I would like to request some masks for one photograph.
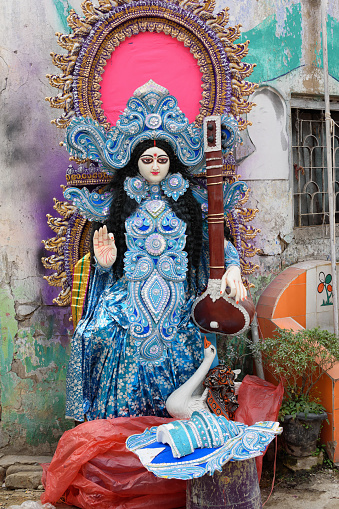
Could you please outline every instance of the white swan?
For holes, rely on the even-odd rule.
[[[195,410],[205,410],[210,411],[206,402],[208,391],[206,388],[203,394],[195,395],[193,394],[200,389],[205,378],[211,366],[216,355],[216,348],[211,344],[205,340],[204,360],[194,374],[181,386],[170,395],[166,402],[166,407],[169,414],[176,419],[189,419]]]

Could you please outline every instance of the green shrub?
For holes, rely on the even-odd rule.
[[[282,380],[285,390],[284,399],[280,415],[294,415],[299,412],[310,413],[322,413],[324,409],[312,393],[312,390],[324,372],[331,368],[339,359],[339,342],[336,336],[331,332],[317,328],[295,331],[283,329],[276,329],[272,338],[265,338],[252,345],[252,350],[254,355],[262,354],[264,365],[277,381]]]

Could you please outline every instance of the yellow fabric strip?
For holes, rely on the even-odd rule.
[[[90,270],[90,253],[87,253],[83,258],[78,261],[74,268],[73,276],[73,280],[71,300],[71,308],[73,324],[74,328],[76,327],[83,313],[84,303],[86,295]]]

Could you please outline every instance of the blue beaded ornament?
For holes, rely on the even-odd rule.
[[[136,176],[138,177],[127,177],[124,182],[124,189],[129,197],[135,200],[140,204],[142,199],[146,199],[149,188],[148,184],[143,178]]]
[[[161,187],[165,195],[172,198],[177,201],[179,197],[185,193],[189,186],[189,182],[185,179],[184,179],[180,173],[173,174],[169,174],[161,183]]]

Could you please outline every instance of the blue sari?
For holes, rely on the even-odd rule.
[[[191,319],[191,309],[196,296],[189,290],[186,279],[187,267],[187,254],[184,249],[186,224],[174,214],[158,186],[151,186],[150,193],[140,204],[136,211],[125,221],[127,250],[124,257],[124,276],[116,282],[111,269],[105,270],[97,264],[91,278],[83,315],[74,333],[67,377],[66,417],[82,421],[85,415],[88,420],[122,416],[155,415],[161,417],[169,417],[165,404],[169,395],[192,376],[201,363],[203,355],[203,343],[199,329]],[[235,248],[226,258],[226,264],[240,264]],[[203,273],[207,275],[207,256],[202,256]]]

